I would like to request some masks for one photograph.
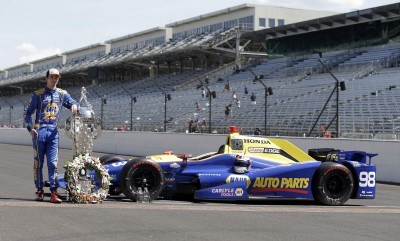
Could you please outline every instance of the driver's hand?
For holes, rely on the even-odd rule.
[[[75,104],[71,106],[70,110],[73,114],[77,114],[78,110],[77,105],[76,106]]]
[[[37,135],[37,131],[34,129],[33,128],[30,132],[30,134],[32,137],[32,138],[36,137],[34,136]]]

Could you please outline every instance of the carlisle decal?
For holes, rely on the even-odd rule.
[[[218,194],[222,197],[233,197],[235,195],[234,190],[236,189],[232,188],[214,188],[210,191],[214,194]]]
[[[214,194],[216,194],[222,197],[235,197],[235,196],[239,197],[243,196],[244,192],[242,188],[214,188],[210,191]]]
[[[248,176],[242,175],[231,175],[227,177],[226,182],[227,184],[237,182],[246,182],[246,187],[248,188],[251,182],[250,178]]]
[[[261,192],[292,192],[306,194],[308,193],[308,191],[303,189],[307,189],[309,186],[309,178],[288,178],[268,177],[257,177],[254,182],[252,192],[256,193]]]

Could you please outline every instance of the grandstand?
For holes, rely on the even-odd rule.
[[[75,98],[79,100],[80,88],[86,86],[95,112],[103,118],[103,129],[114,130],[188,132],[188,122],[192,120],[199,123],[192,131],[209,133],[209,121],[211,116],[211,132],[216,133],[225,133],[229,125],[240,126],[244,132],[251,133],[258,127],[268,135],[319,136],[321,126],[327,127],[335,136],[365,138],[397,139],[400,127],[400,87],[398,83],[400,50],[399,36],[400,8],[398,3],[349,13],[332,15],[332,13],[245,4],[242,5],[110,40],[0,71],[0,126],[24,127],[22,116],[24,106],[29,102],[32,91],[43,85],[43,77],[48,68],[58,67],[63,77],[58,86],[65,89]],[[345,83],[343,91],[334,89],[338,83],[331,75],[330,70],[340,82]],[[231,105],[231,114],[226,117],[225,108]],[[268,94],[260,81],[273,90]],[[249,98],[253,92],[256,97],[256,105]],[[204,87],[199,80],[204,82],[207,75],[209,83]],[[68,112],[63,110],[62,119],[67,118]],[[322,66],[320,60],[328,66],[329,71]],[[234,90],[238,99],[231,98]],[[258,81],[253,74],[263,77]],[[208,95],[202,97],[202,88]],[[211,101],[211,115],[208,109]],[[225,88],[229,82],[229,91]]]

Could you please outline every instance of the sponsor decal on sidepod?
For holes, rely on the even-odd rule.
[[[250,186],[251,182],[250,178],[248,176],[242,175],[237,175],[233,174],[233,175],[228,176],[226,180],[226,182],[227,184],[237,182],[246,182],[246,188],[248,188]]]
[[[270,192],[292,192],[297,193],[306,194],[309,192],[306,190],[309,186],[309,178],[289,178],[267,177],[257,177],[254,182],[253,187],[254,188],[251,192],[255,193]]]
[[[237,196],[240,197],[242,196],[244,192],[242,188],[214,188],[210,191],[214,194],[220,194],[221,197],[233,197]]]

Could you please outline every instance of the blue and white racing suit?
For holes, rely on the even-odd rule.
[[[46,87],[33,92],[31,101],[25,109],[24,116],[25,121],[28,131],[30,131],[34,128],[38,134],[32,138],[34,153],[34,165],[33,169],[34,175],[34,181],[36,188],[43,188],[43,170],[44,156],[46,156],[50,186],[51,191],[56,190],[58,186],[57,180],[58,146],[59,136],[57,126],[61,108],[63,106],[70,109],[73,104],[78,105],[78,103],[64,90],[57,88],[54,91]],[[32,125],[31,115],[36,112],[35,122],[33,126]]]

